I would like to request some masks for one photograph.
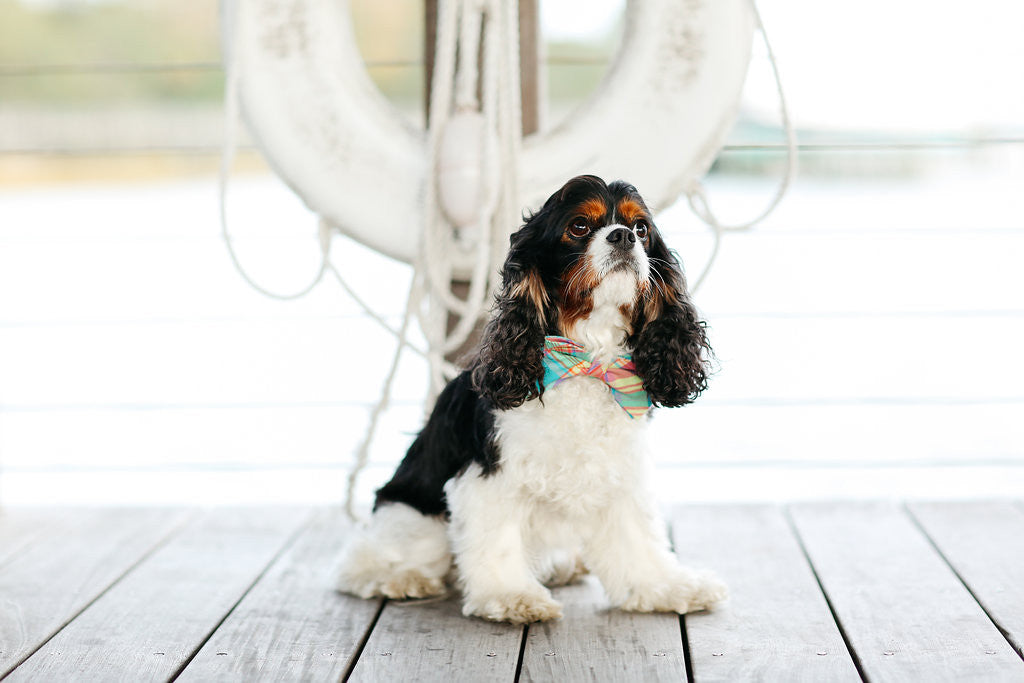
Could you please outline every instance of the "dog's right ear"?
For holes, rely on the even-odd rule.
[[[472,370],[473,384],[477,391],[500,409],[510,409],[542,394],[544,332],[554,316],[552,298],[541,273],[541,240],[544,234],[548,212],[546,207],[526,220],[526,224],[510,237],[510,250],[502,270],[502,289],[496,297],[494,315],[483,331],[480,349]]]

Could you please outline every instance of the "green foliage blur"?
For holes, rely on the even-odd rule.
[[[220,3],[213,0],[0,0],[0,103],[67,106],[114,105],[127,102],[188,103],[217,102],[223,95],[223,74],[220,68]],[[356,37],[371,77],[387,96],[403,105],[420,106],[423,96],[423,0],[351,0],[351,10]],[[187,68],[131,71],[111,65],[177,65]]]
[[[219,62],[218,3],[214,0],[133,0],[129,2],[56,0],[27,2],[16,0],[0,0],[0,65],[11,71],[24,67],[173,63],[208,63]],[[223,76],[216,68],[155,72],[46,73],[10,73],[0,79],[0,98],[4,103],[29,102],[44,104],[84,104],[130,100],[173,101],[217,100],[222,94]]]
[[[190,103],[215,102],[223,95],[223,74],[216,66],[220,61],[220,3],[214,0],[0,0],[0,104],[72,105],[115,104],[121,102]],[[403,106],[422,107],[424,80],[422,65],[424,20],[423,0],[351,0],[353,24],[361,53],[367,61],[369,74],[386,96]],[[548,95],[557,107],[559,101],[578,101],[597,86],[613,53],[617,38],[610,36],[602,42],[587,45],[551,43],[546,50],[552,61],[547,67]],[[169,65],[201,65],[196,68],[133,71],[107,68],[111,65]],[[98,69],[80,71],[95,65]]]

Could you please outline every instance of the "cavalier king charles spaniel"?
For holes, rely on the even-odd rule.
[[[463,613],[493,620],[521,623],[558,618],[562,610],[547,587],[567,584],[589,570],[600,580],[611,603],[625,610],[684,612],[703,609],[724,598],[727,590],[713,575],[679,566],[647,486],[648,455],[644,440],[649,408],[681,406],[694,400],[706,387],[711,352],[704,326],[689,298],[680,265],[662,239],[642,198],[633,186],[588,175],[571,179],[513,234],[493,315],[470,366],[443,389],[427,422],[389,482],[378,490],[370,524],[354,534],[342,554],[339,589],[362,597],[419,598],[444,594],[447,580],[456,582],[463,595]]]

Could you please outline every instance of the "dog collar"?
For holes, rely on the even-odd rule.
[[[645,414],[651,406],[651,402],[640,378],[636,373],[635,366],[630,355],[619,356],[607,364],[595,364],[592,355],[586,352],[582,345],[570,339],[556,336],[546,336],[544,342],[543,363],[544,367],[543,388],[550,388],[569,378],[576,376],[589,376],[602,380],[609,388],[615,401],[619,404],[632,420]]]

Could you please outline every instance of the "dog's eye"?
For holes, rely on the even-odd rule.
[[[569,234],[573,237],[578,238],[584,237],[591,232],[590,228],[583,219],[578,218],[573,220],[568,229]]]
[[[646,239],[649,233],[649,226],[647,222],[643,220],[637,220],[634,225],[635,235],[641,239]]]

